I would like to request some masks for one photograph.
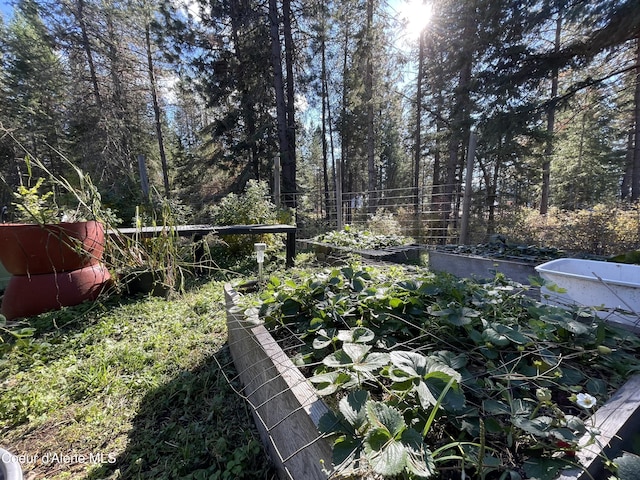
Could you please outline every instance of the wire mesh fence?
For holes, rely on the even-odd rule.
[[[236,391],[250,405],[258,430],[281,479],[299,480],[319,480],[329,478],[328,469],[331,465],[332,451],[328,442],[318,431],[319,422],[328,409],[302,374],[293,364],[289,357],[295,349],[300,347],[293,333],[287,337],[294,342],[282,349],[271,334],[257,321],[238,307],[238,293],[228,284],[225,289],[229,346],[237,374],[236,378],[228,379],[231,385],[241,385]]]
[[[418,243],[433,244],[457,243],[462,217],[461,205],[462,193],[460,184],[453,185],[428,185],[418,188],[399,188],[395,189],[352,191],[342,193],[339,202],[335,192],[316,190],[295,194],[296,216],[300,237],[310,237],[327,230],[339,229],[346,225],[377,230],[381,233],[396,233],[411,237]]]
[[[553,206],[543,215],[534,203],[525,201],[507,193],[501,193],[488,197],[485,191],[471,191],[467,200],[468,208],[464,209],[465,191],[462,185],[425,185],[418,189],[412,188],[344,192],[337,203],[335,193],[313,190],[295,195],[298,238],[311,238],[326,231],[339,229],[346,224],[378,233],[395,233],[414,238],[416,243],[430,245],[487,243],[496,232],[515,242],[599,255],[613,255],[637,249],[640,244],[640,204],[636,203],[605,201],[576,210]]]

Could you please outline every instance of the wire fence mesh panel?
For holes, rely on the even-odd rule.
[[[369,191],[350,191],[342,193],[339,205],[334,192],[315,190],[296,194],[296,218],[299,238],[310,238],[327,231],[340,229],[344,225],[350,225],[358,229],[367,229],[377,233],[398,233],[413,238],[416,243],[430,245],[487,243],[497,232],[523,244],[549,245],[566,250],[606,255],[637,248],[640,243],[640,205],[624,203],[600,203],[578,210],[564,210],[552,206],[547,214],[541,214],[535,203],[528,203],[509,194],[494,194],[489,197],[486,191],[470,191],[467,209],[463,209],[464,189],[460,184],[447,185],[423,185],[419,189],[405,188]],[[461,230],[466,221],[466,239],[460,239]]]
[[[242,383],[242,388],[237,392],[249,403],[264,445],[267,447],[282,479],[303,480],[327,479],[328,475],[324,468],[331,465],[332,451],[326,440],[319,434],[317,426],[321,418],[328,410],[315,391],[266,329],[255,320],[247,317],[237,304],[238,294],[228,284],[225,289],[229,346],[238,375],[231,383]]]
[[[404,188],[368,191],[342,192],[339,210],[335,193],[316,190],[296,194],[296,215],[300,236],[309,238],[325,231],[338,229],[344,225],[351,225],[361,229],[371,229],[401,234],[413,238],[416,242],[426,244],[457,243],[461,209],[460,185],[428,185],[420,188]]]

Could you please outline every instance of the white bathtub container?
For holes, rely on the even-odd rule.
[[[8,451],[0,448],[0,480],[23,480],[23,474],[21,466],[19,462],[19,458],[12,454]]]
[[[544,303],[562,306],[576,305],[595,308],[596,314],[605,320],[631,327],[635,330],[640,327],[640,266],[610,262],[565,258],[561,258],[540,265],[534,268],[542,278],[567,291],[562,293],[552,291],[543,286],[541,290],[541,299]]]

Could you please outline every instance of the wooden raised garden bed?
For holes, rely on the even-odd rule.
[[[605,458],[612,460],[623,451],[632,451],[634,438],[640,430],[640,375],[636,375],[628,380],[607,403],[597,410],[592,417],[593,423],[600,432],[596,442],[591,445],[586,446],[576,454],[576,459],[585,469],[576,468],[571,470],[565,470],[558,480],[580,480],[609,478],[602,462]],[[582,443],[589,440],[585,437]]]
[[[229,285],[225,285],[225,293],[230,350],[243,387],[241,393],[248,401],[263,442],[276,466],[282,479],[304,480],[325,479],[330,477],[332,452],[329,442],[318,433],[318,421],[329,410],[311,385],[280,347],[255,315],[247,316],[238,305],[239,294]],[[640,429],[640,374],[628,380],[605,405],[598,409],[587,423],[593,426],[600,432],[594,444],[586,446],[576,454],[575,462],[583,467],[564,470],[556,480],[580,480],[604,478],[608,476],[603,464],[603,457],[612,460],[623,451],[633,451],[634,437]],[[581,444],[585,445],[588,439],[585,435]]]
[[[247,318],[237,304],[238,293],[229,285],[224,285],[230,353],[243,386],[242,393],[249,404],[262,440],[278,470],[281,479],[305,480],[327,479],[329,474],[322,468],[331,469],[332,447],[319,433],[317,427],[319,420],[329,410],[313,388],[278,345],[271,335],[260,323],[257,318]]]
[[[483,257],[475,255],[466,255],[444,252],[436,250],[430,250],[428,253],[428,264],[430,269],[437,272],[446,272],[461,277],[470,277],[480,279],[489,279],[494,277],[498,273],[502,273],[508,278],[519,283],[526,285],[530,283],[529,276],[537,276],[535,269],[536,263],[523,262],[494,258]]]

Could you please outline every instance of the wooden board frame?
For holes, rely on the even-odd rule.
[[[237,305],[238,294],[228,283],[224,288],[227,313],[227,322],[230,350],[239,377],[244,387],[242,392],[250,406],[263,443],[268,450],[282,480],[323,480],[329,478],[329,472],[324,470],[331,470],[332,449],[329,443],[318,431],[317,426],[321,418],[329,409],[318,396],[315,390],[276,342],[269,332],[254,318],[247,318],[244,313]]]

